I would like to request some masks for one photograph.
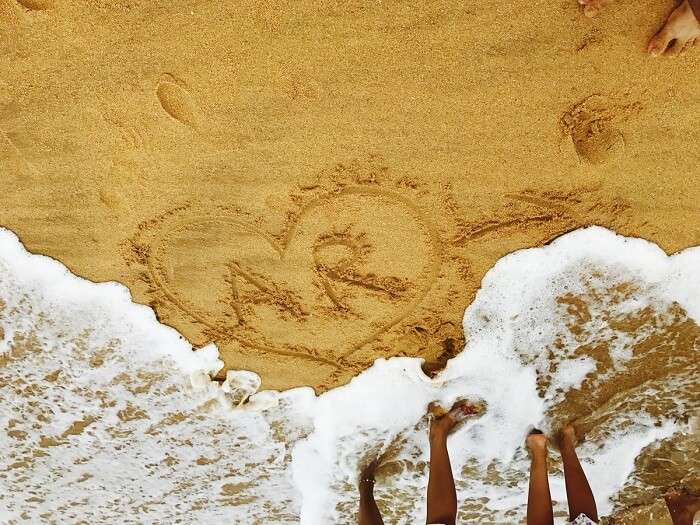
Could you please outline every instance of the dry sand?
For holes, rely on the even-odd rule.
[[[256,370],[269,389],[309,385],[321,390],[344,383],[379,356],[422,356],[433,367],[462,348],[461,316],[487,270],[505,253],[540,244],[581,225],[597,224],[654,241],[670,252],[699,243],[700,86],[697,81],[700,49],[677,59],[650,59],[642,51],[672,6],[658,2],[614,4],[595,20],[582,16],[575,2],[486,2],[469,6],[450,2],[241,2],[233,3],[37,0],[0,0],[0,96],[1,224],[15,231],[30,250],[57,258],[78,274],[95,281],[118,280],[128,285],[137,301],[152,304],[160,317],[198,344],[219,343],[229,367]]]

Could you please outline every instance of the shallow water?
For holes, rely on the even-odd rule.
[[[222,366],[214,346],[195,351],[177,332],[158,323],[150,309],[132,303],[126,288],[114,283],[95,284],[74,277],[56,261],[26,253],[14,235],[0,230],[0,444],[0,518],[6,523],[161,522],[308,523],[353,523],[357,502],[355,487],[358,465],[380,452],[388,458],[379,475],[376,495],[388,523],[418,523],[423,519],[427,478],[427,403],[436,400],[446,405],[464,396],[486,402],[485,415],[462,426],[449,442],[459,492],[461,519],[490,523],[514,523],[524,518],[528,460],[521,444],[531,424],[551,432],[570,419],[587,435],[578,449],[602,513],[615,515],[620,523],[640,523],[640,514],[658,512],[658,497],[669,485],[696,483],[700,472],[696,415],[700,406],[700,389],[697,385],[700,306],[700,249],[694,248],[670,257],[647,241],[622,237],[602,228],[588,228],[563,236],[549,246],[516,252],[500,260],[483,280],[481,290],[463,316],[467,347],[433,380],[422,373],[420,360],[408,358],[381,360],[345,386],[316,397],[310,389],[254,393],[258,385],[255,374],[231,373],[223,387],[207,378]],[[559,520],[565,517],[564,487],[555,451],[550,482]]]

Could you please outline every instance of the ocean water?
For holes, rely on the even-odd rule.
[[[603,228],[591,227],[567,234],[547,246],[516,252],[501,259],[484,277],[480,291],[463,316],[467,346],[437,377],[429,378],[421,370],[421,360],[408,358],[381,359],[349,384],[317,396],[308,388],[259,393],[260,379],[249,371],[231,371],[222,385],[208,378],[223,366],[214,345],[196,350],[173,329],[158,323],[151,309],[133,303],[126,288],[116,283],[94,283],[77,278],[55,260],[27,253],[12,232],[0,230],[0,493],[0,523],[299,523],[315,525],[355,522],[357,473],[360,466],[381,453],[384,458],[375,493],[387,523],[411,524],[424,522],[428,450],[426,408],[434,400],[447,407],[463,397],[485,403],[485,414],[462,425],[449,439],[462,519],[482,523],[518,523],[525,515],[529,460],[522,444],[531,425],[552,433],[571,419],[587,436],[578,450],[603,515],[656,502],[663,489],[699,477],[697,420],[700,398],[697,376],[700,341],[700,249],[693,247],[671,257],[648,241],[623,237]],[[557,452],[553,450],[550,482],[558,520],[563,523],[566,512],[564,485]]]

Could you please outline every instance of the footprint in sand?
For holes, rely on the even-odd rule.
[[[46,10],[52,8],[54,4],[53,0],[16,0],[18,3],[27,9],[32,10]]]
[[[183,124],[196,129],[197,125],[197,108],[189,92],[178,84],[169,80],[165,80],[160,83],[156,90],[156,94],[162,107],[170,116]]]
[[[591,164],[600,164],[609,159],[614,153],[623,150],[625,146],[625,139],[623,134],[617,126],[639,112],[642,108],[638,102],[626,103],[619,103],[608,97],[600,95],[592,95],[572,105],[560,118],[560,126],[564,134],[570,138],[579,158]]]

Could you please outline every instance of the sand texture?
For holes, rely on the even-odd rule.
[[[700,87],[697,80],[700,50],[676,59],[650,59],[643,50],[672,7],[663,2],[614,4],[594,20],[582,16],[576,2],[359,2],[144,2],[138,1],[0,0],[0,224],[15,231],[30,250],[57,258],[77,274],[95,281],[117,280],[129,286],[136,301],[152,305],[162,321],[175,327],[197,345],[217,342],[229,367],[260,372],[265,389],[310,385],[321,391],[344,383],[379,357],[420,356],[434,369],[463,348],[461,319],[485,272],[506,252],[542,244],[577,227],[597,223],[623,234],[646,237],[671,252],[699,243]]]

